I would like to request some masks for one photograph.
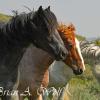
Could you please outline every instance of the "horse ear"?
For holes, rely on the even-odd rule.
[[[50,10],[50,6],[48,6],[48,10]]]
[[[50,6],[49,6],[44,10],[49,11],[50,11]]]
[[[42,6],[40,6],[38,10],[40,12],[44,11],[43,10]]]

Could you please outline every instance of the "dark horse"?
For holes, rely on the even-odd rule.
[[[18,69],[18,65],[26,49],[31,43],[40,48],[48,52],[54,59],[59,60],[64,60],[65,57],[67,53],[67,50],[66,50],[60,37],[58,34],[57,27],[57,20],[54,14],[51,12],[49,6],[47,9],[43,10],[41,6],[40,7],[38,10],[39,11],[33,12],[33,11],[27,14],[24,13],[24,14],[17,15],[11,19],[11,20],[6,23],[1,23],[0,26],[0,96],[2,100],[11,100],[11,96],[12,90],[17,89],[18,83],[18,75],[19,77]]]

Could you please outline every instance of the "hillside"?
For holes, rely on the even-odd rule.
[[[77,37],[79,41],[85,40],[87,39],[83,36],[77,34],[76,37]]]
[[[1,14],[0,12],[0,21],[4,21],[2,22],[8,21],[11,17],[7,15]]]

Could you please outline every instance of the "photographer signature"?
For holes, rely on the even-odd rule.
[[[6,90],[2,87],[0,87],[0,96],[6,96],[4,95],[9,96],[18,96],[16,95],[25,96],[31,96],[30,90],[28,86],[26,89],[26,90],[21,93],[20,94],[18,90]]]

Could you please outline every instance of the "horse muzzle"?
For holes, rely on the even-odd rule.
[[[77,69],[79,70],[73,70],[73,73],[76,75],[81,75],[84,71],[81,69]]]

